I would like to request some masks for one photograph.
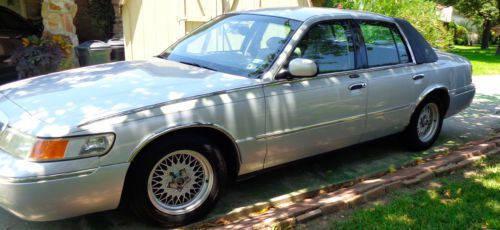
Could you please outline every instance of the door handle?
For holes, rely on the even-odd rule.
[[[358,90],[366,87],[368,85],[365,83],[354,83],[356,84],[352,84],[348,87],[349,89],[350,90]]]
[[[415,75],[411,78],[414,80],[419,80],[424,78],[426,76],[423,74],[419,74]]]
[[[349,78],[359,78],[360,77],[359,74],[353,74],[349,75]]]

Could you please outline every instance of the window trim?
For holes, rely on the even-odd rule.
[[[309,24],[307,29],[298,40],[298,41],[292,48],[286,62],[280,69],[284,69],[288,68],[288,65],[291,60],[294,51],[298,46],[302,40],[308,33],[312,28],[319,24],[329,23],[342,22],[347,22],[350,28],[352,36],[352,41],[354,52],[353,51],[354,57],[354,68],[349,70],[336,71],[324,73],[319,73],[319,70],[317,76],[320,76],[332,74],[352,71],[356,70],[363,69],[363,61],[358,57],[361,57],[360,53],[362,53],[361,50],[359,37],[355,29],[355,24],[352,19],[329,19],[315,22],[310,25]]]
[[[409,64],[415,64],[415,62],[412,50],[404,33],[400,30],[399,26],[395,23],[385,21],[366,19],[355,19],[354,22],[357,26],[359,30],[358,31],[359,35],[362,40],[363,52],[365,57],[365,61],[364,65],[366,69],[370,69],[384,67],[389,67],[393,66],[396,67],[401,65],[405,66]],[[391,29],[391,36],[395,46],[398,57],[398,63],[392,63],[383,65],[375,66],[369,66],[368,61],[368,53],[361,28],[361,23],[364,22],[384,25]],[[404,63],[401,62],[400,52],[395,39],[392,30],[396,31],[401,37],[402,42],[405,46],[408,57],[410,59],[408,62]]]

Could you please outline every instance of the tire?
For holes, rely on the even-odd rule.
[[[131,209],[140,217],[153,224],[165,227],[177,227],[188,224],[200,219],[206,215],[213,209],[226,185],[227,175],[227,167],[219,148],[208,139],[197,135],[178,135],[168,138],[168,142],[157,143],[149,147],[141,154],[141,158],[134,162],[131,169],[126,198]]]
[[[444,116],[443,104],[439,97],[431,95],[422,101],[417,107],[411,117],[410,123],[404,132],[404,140],[407,147],[412,150],[417,151],[421,151],[427,149],[432,146],[438,137],[440,133],[442,127]]]

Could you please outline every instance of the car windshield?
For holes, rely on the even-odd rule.
[[[274,61],[283,47],[299,26],[300,22],[290,19],[268,16],[239,14],[235,15],[224,15],[208,23],[174,44],[165,51],[160,57],[174,61],[226,73],[255,78],[259,77]]]

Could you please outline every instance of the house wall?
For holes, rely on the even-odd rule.
[[[121,0],[121,7],[125,45],[126,60],[136,60],[145,59],[159,54],[178,39],[197,28],[199,26],[213,18],[226,12],[241,10],[271,7],[312,6],[311,0],[178,0],[174,1],[156,0]]]

